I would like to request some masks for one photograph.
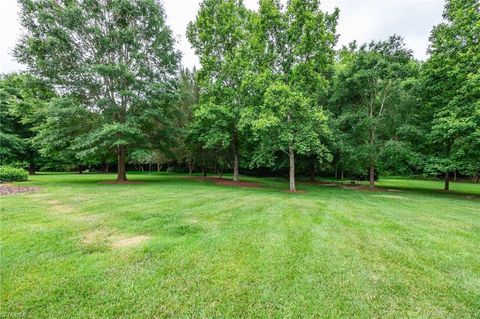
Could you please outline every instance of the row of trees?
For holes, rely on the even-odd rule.
[[[202,66],[199,71],[181,69],[172,34],[166,23],[163,7],[156,0],[114,1],[89,0],[77,1],[22,0],[22,23],[26,31],[15,52],[18,60],[28,66],[27,74],[3,76],[0,86],[2,109],[2,163],[21,162],[33,172],[35,165],[50,167],[64,163],[106,165],[116,156],[119,181],[126,181],[126,163],[148,164],[174,162],[192,172],[197,167],[203,172],[232,168],[234,181],[238,181],[240,169],[279,171],[288,170],[291,191],[295,191],[295,173],[333,173],[338,177],[367,177],[373,188],[377,173],[444,175],[446,190],[452,172],[478,179],[480,172],[480,17],[478,0],[447,0],[443,23],[435,27],[431,35],[430,58],[424,63],[415,60],[401,38],[395,35],[383,41],[359,45],[354,42],[338,51],[334,50],[337,39],[336,28],[339,12],[324,13],[318,0],[290,0],[284,5],[278,0],[261,0],[257,11],[248,10],[240,0],[203,0],[196,18],[188,27],[187,36],[199,57]]]

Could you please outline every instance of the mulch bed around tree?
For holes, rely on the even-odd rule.
[[[145,182],[141,181],[128,181],[130,180],[125,181],[109,180],[105,181],[99,181],[98,184],[118,184],[123,185],[142,184]]]
[[[237,182],[231,181],[233,180],[217,177],[210,177],[196,176],[194,177],[188,177],[186,178],[191,178],[200,181],[211,181],[218,185],[228,186],[243,187],[256,188],[262,186],[258,183],[254,182],[239,181]]]
[[[39,187],[27,186],[14,186],[11,184],[0,184],[0,196],[11,195],[22,193],[35,192],[39,190]]]

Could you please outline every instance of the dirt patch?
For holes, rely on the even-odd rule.
[[[93,245],[97,245],[101,243],[107,243],[108,241],[108,235],[110,235],[106,232],[97,230],[95,231],[88,232],[83,235],[82,242],[85,245],[89,246]]]
[[[113,241],[112,243],[112,247],[115,248],[120,248],[136,246],[144,242],[150,238],[151,237],[140,235],[139,236],[135,236],[121,239]]]
[[[105,181],[99,181],[98,184],[112,184],[127,185],[142,184],[145,182],[141,181],[128,181],[130,180],[125,181],[109,180]]]
[[[0,196],[12,195],[20,193],[24,193],[35,192],[39,190],[40,189],[39,187],[27,186],[14,186],[10,184],[2,184],[4,185],[0,185]]]
[[[96,229],[83,234],[80,242],[84,246],[91,251],[95,251],[104,250],[112,248],[125,248],[137,246],[151,238],[148,236],[143,235],[131,236],[121,234],[115,230],[101,229]]]
[[[54,209],[56,213],[70,213],[74,211],[74,210],[72,207],[68,206],[57,200],[50,200],[46,202]]]
[[[216,184],[218,185],[229,186],[244,187],[253,188],[261,187],[260,183],[252,182],[241,181],[235,182],[233,181],[228,179],[217,177],[187,177],[190,178],[200,181],[211,181]]]

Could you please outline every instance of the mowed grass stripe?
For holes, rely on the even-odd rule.
[[[399,192],[370,192],[317,185],[301,185],[302,194],[285,194],[286,183],[280,179],[247,178],[263,185],[258,188],[239,188],[189,179],[182,175],[131,174],[131,179],[144,182],[136,185],[98,185],[98,181],[112,179],[113,175],[91,174],[45,174],[32,177],[31,181],[22,184],[40,186],[40,192],[1,197],[2,314],[15,313],[34,318],[68,317],[72,318],[137,317],[307,317],[327,318],[350,317],[477,318],[480,313],[480,200],[470,197],[480,193],[478,185],[462,184],[460,194],[446,194],[436,191],[437,182],[414,180],[408,189],[408,180],[398,179]],[[397,179],[388,179],[378,184],[395,186]]]

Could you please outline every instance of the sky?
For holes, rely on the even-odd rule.
[[[443,0],[323,0],[321,5],[325,11],[332,12],[336,6],[340,9],[340,14],[337,29],[339,35],[338,48],[355,40],[360,43],[384,39],[393,34],[397,34],[403,37],[408,47],[413,50],[415,58],[424,61],[427,57],[428,37],[433,26],[441,22],[444,3]],[[199,7],[200,0],[163,0],[167,16],[167,21],[176,37],[178,49],[182,52],[182,64],[186,67],[200,66],[198,60],[185,35],[186,29],[189,22],[194,20]],[[0,73],[6,73],[21,70],[25,68],[15,61],[11,53],[22,31],[18,18],[19,10],[16,0],[0,0]],[[252,10],[258,9],[257,0],[244,0],[245,5]]]

